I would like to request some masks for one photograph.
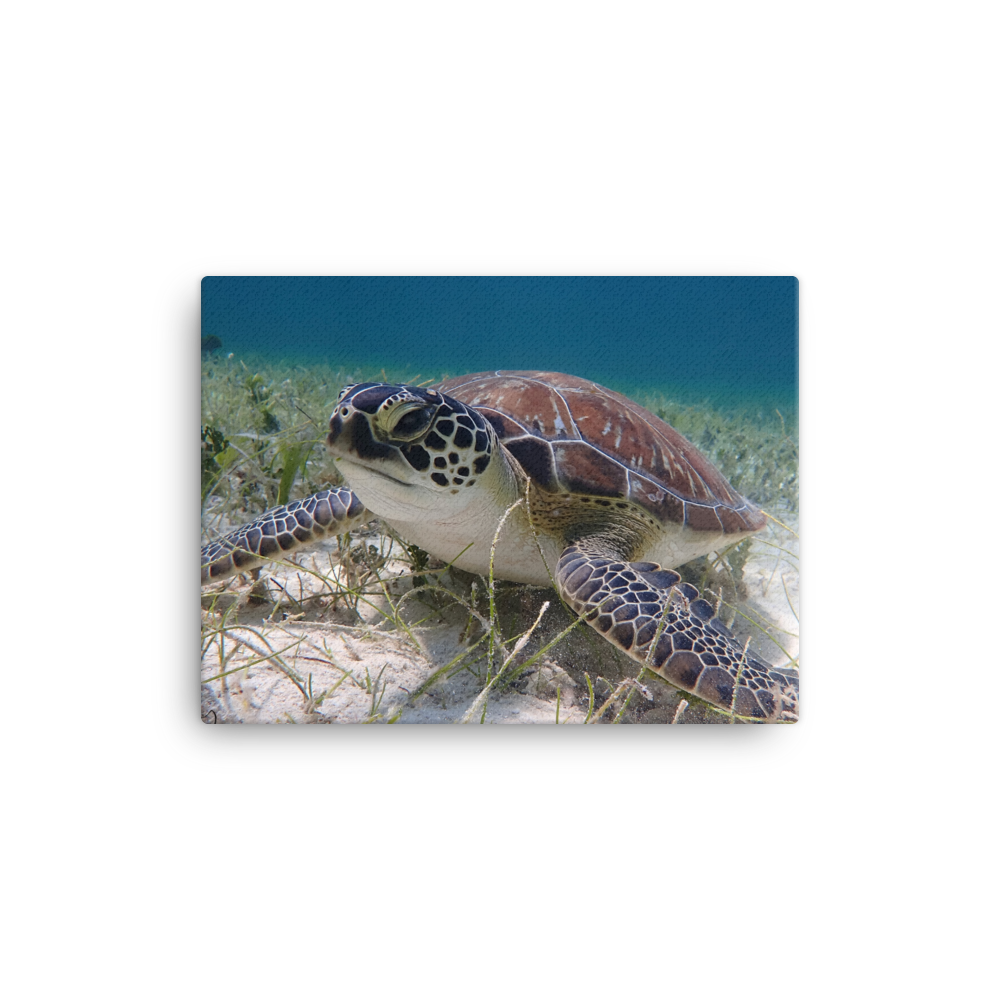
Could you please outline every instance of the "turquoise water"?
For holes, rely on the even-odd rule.
[[[797,411],[798,281],[793,277],[328,277],[206,277],[202,283],[202,335],[221,339],[221,352],[303,364],[322,362],[338,367],[404,368],[429,378],[493,369],[536,369],[560,371],[588,378],[630,395],[663,393],[688,404],[706,401],[719,408],[781,409],[787,415]]]

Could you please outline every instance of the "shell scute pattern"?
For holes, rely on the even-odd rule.
[[[449,379],[437,386],[442,392],[475,408],[492,423],[502,441],[536,484],[544,490],[632,500],[662,522],[684,524],[695,530],[736,534],[760,529],[766,521],[760,511],[737,493],[698,451],[669,425],[620,394],[574,376],[534,371],[501,371]]]

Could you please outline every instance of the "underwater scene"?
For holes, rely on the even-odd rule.
[[[798,710],[798,281],[792,277],[206,277],[202,283],[201,391],[202,627],[202,719],[209,723],[386,723],[731,724],[796,721]]]

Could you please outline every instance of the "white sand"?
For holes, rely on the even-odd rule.
[[[330,590],[303,569],[312,568],[334,579],[344,579],[335,540],[294,559],[299,566],[269,566],[255,589],[266,588],[269,598],[252,598],[249,579],[233,579],[216,601],[216,611],[230,607],[225,633],[210,640],[202,662],[202,716],[209,723],[356,723],[397,721],[401,723],[455,723],[472,714],[470,721],[480,722],[481,705],[473,706],[485,683],[484,642],[466,659],[431,681],[436,671],[460,657],[484,631],[460,606],[443,607],[441,596],[427,598],[433,608],[410,597],[403,602],[401,615],[412,633],[392,625],[389,600],[382,594],[371,596],[354,611],[339,597],[334,608]],[[489,692],[484,721],[490,723],[554,723],[575,723],[583,723],[588,713],[587,673],[595,689],[595,709],[601,706],[617,686],[638,674],[638,665],[582,623],[506,690]],[[752,617],[762,615],[779,627],[773,632],[783,650],[755,630],[752,648],[775,665],[798,655],[798,623],[789,603],[798,611],[798,561],[776,550],[775,545],[797,552],[793,535],[770,528],[755,544],[743,572],[747,598],[738,608]],[[553,591],[500,582],[496,601],[502,636],[515,636],[532,625],[545,601],[551,602],[536,632],[513,663],[523,662],[574,621]],[[655,677],[634,690],[621,722],[672,722],[683,695]],[[728,720],[695,701],[682,714],[680,722],[724,723]],[[446,573],[441,582],[469,601],[472,576]],[[410,571],[407,564],[392,558],[380,572],[384,580]],[[390,551],[390,541],[372,533],[354,539]],[[222,616],[204,609],[204,633],[220,627]],[[393,603],[411,587],[409,580],[389,582]],[[488,604],[480,582],[477,610],[488,616]],[[604,718],[610,722],[622,703],[627,685]],[[203,609],[214,599],[212,590],[202,594]],[[738,616],[734,628],[740,633],[744,620]]]

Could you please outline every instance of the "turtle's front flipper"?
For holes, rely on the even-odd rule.
[[[220,540],[202,546],[202,585],[222,580],[237,573],[252,569],[271,559],[275,559],[308,546],[327,536],[347,532],[367,521],[373,516],[348,488],[335,488],[322,491],[307,498],[268,510],[254,521],[230,533]]]
[[[604,553],[598,540],[585,540],[566,547],[560,558],[555,579],[566,602],[604,637],[675,686],[738,715],[775,721],[797,719],[798,670],[773,668],[751,656],[714,615],[712,605],[674,571],[666,570],[651,562],[624,562]]]

